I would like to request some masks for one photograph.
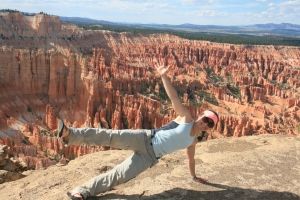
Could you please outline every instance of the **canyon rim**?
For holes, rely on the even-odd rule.
[[[235,45],[183,39],[169,34],[138,35],[127,32],[119,33],[102,30],[95,31],[82,29],[73,24],[60,21],[59,17],[42,14],[27,16],[20,13],[0,12],[0,144],[5,145],[6,158],[4,166],[14,164],[20,166],[17,171],[16,167],[10,172],[1,172],[2,182],[11,181],[24,176],[24,164],[28,170],[44,169],[56,165],[66,165],[70,160],[85,155],[82,159],[86,158],[88,153],[105,154],[103,150],[114,147],[76,146],[65,147],[62,142],[55,137],[58,119],[62,119],[68,126],[122,129],[156,128],[174,119],[175,115],[167,98],[161,82],[154,69],[154,61],[159,60],[171,66],[169,76],[181,98],[194,117],[206,109],[214,109],[219,113],[220,121],[215,129],[210,132],[206,140],[235,138],[242,137],[241,140],[253,140],[243,136],[262,138],[270,136],[255,136],[267,134],[276,134],[271,140],[285,141],[287,137],[292,137],[297,148],[300,129],[299,119],[300,115],[300,48],[290,46]],[[288,191],[300,195],[293,189]],[[299,161],[294,170],[299,169]],[[209,141],[208,145],[217,141]],[[202,156],[199,160],[205,160]]]

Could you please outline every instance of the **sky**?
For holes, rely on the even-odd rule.
[[[272,23],[287,23],[300,24],[300,0],[209,0],[119,0],[0,0],[0,9],[15,9],[24,12],[28,12],[35,13],[44,12],[48,14],[69,17],[81,17],[114,22],[144,23],[169,24],[175,25],[187,23],[202,25],[246,25]]]

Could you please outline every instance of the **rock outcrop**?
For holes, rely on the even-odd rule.
[[[25,176],[21,173],[26,170],[27,170],[27,165],[21,160],[19,158],[15,158],[11,157],[10,153],[10,147],[9,147],[5,145],[0,145],[0,184],[5,182],[14,181],[23,177]]]
[[[205,184],[193,182],[190,178],[185,150],[178,151],[159,159],[159,163],[126,183],[116,187],[112,191],[101,194],[91,199],[131,199],[135,200],[142,199],[197,199],[201,198],[210,200],[221,199],[300,199],[299,167],[299,150],[300,141],[298,136],[260,135],[255,137],[226,138],[197,143],[195,156],[197,176],[206,178],[209,182]],[[67,166],[56,165],[44,170],[28,171],[24,172],[25,177],[14,182],[6,182],[1,185],[1,199],[37,199],[41,200],[56,199],[68,200],[66,192],[94,177],[111,169],[131,155],[132,151],[109,151],[107,152],[99,152],[83,156],[71,161]]]

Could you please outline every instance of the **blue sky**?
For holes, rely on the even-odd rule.
[[[262,23],[289,23],[300,24],[300,0],[291,0],[287,1],[281,0],[194,0],[132,0],[21,0],[0,0],[0,9],[16,9],[20,11],[31,12],[38,12],[42,11],[54,15],[73,17],[84,17],[94,19],[111,21],[116,22],[130,22],[147,23],[170,24],[180,24],[187,23],[203,25],[246,25]]]

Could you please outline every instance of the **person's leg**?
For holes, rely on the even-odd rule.
[[[110,146],[115,148],[124,149],[129,149],[135,151],[140,149],[140,142],[136,142],[145,136],[143,135],[150,133],[150,130],[141,129],[139,130],[134,130],[130,129],[120,130],[102,129],[96,128],[78,128],[66,127],[62,120],[59,120],[58,131],[58,137],[62,138],[63,142],[68,145],[79,144],[83,144],[101,146]]]
[[[115,186],[128,181],[136,176],[148,168],[153,166],[158,162],[155,156],[155,154],[152,146],[151,131],[143,130],[139,130],[140,134],[136,133],[134,138],[132,142],[130,143],[129,148],[132,149],[136,149],[132,156],[128,158],[122,163],[116,166],[115,168],[108,172],[100,175],[75,188],[71,193],[76,194],[80,197],[81,193],[84,197],[96,195],[102,192],[110,190]]]
[[[139,153],[133,153],[130,157],[120,164],[119,164],[109,172],[105,173],[93,178],[85,183],[75,188],[72,192],[74,194],[81,194],[85,199],[89,196],[95,196],[100,193],[105,192],[110,190],[114,187],[118,185],[126,182],[135,177],[142,172],[153,165],[153,162],[149,161],[149,159],[143,153],[137,154]]]
[[[130,129],[120,130],[102,129],[96,128],[69,128],[70,132],[70,137],[68,145],[79,144],[83,144],[101,146],[109,146],[121,149],[127,150],[127,149],[131,150],[136,151],[140,150],[141,146],[140,141],[144,141],[144,138],[147,130],[134,130]]]

